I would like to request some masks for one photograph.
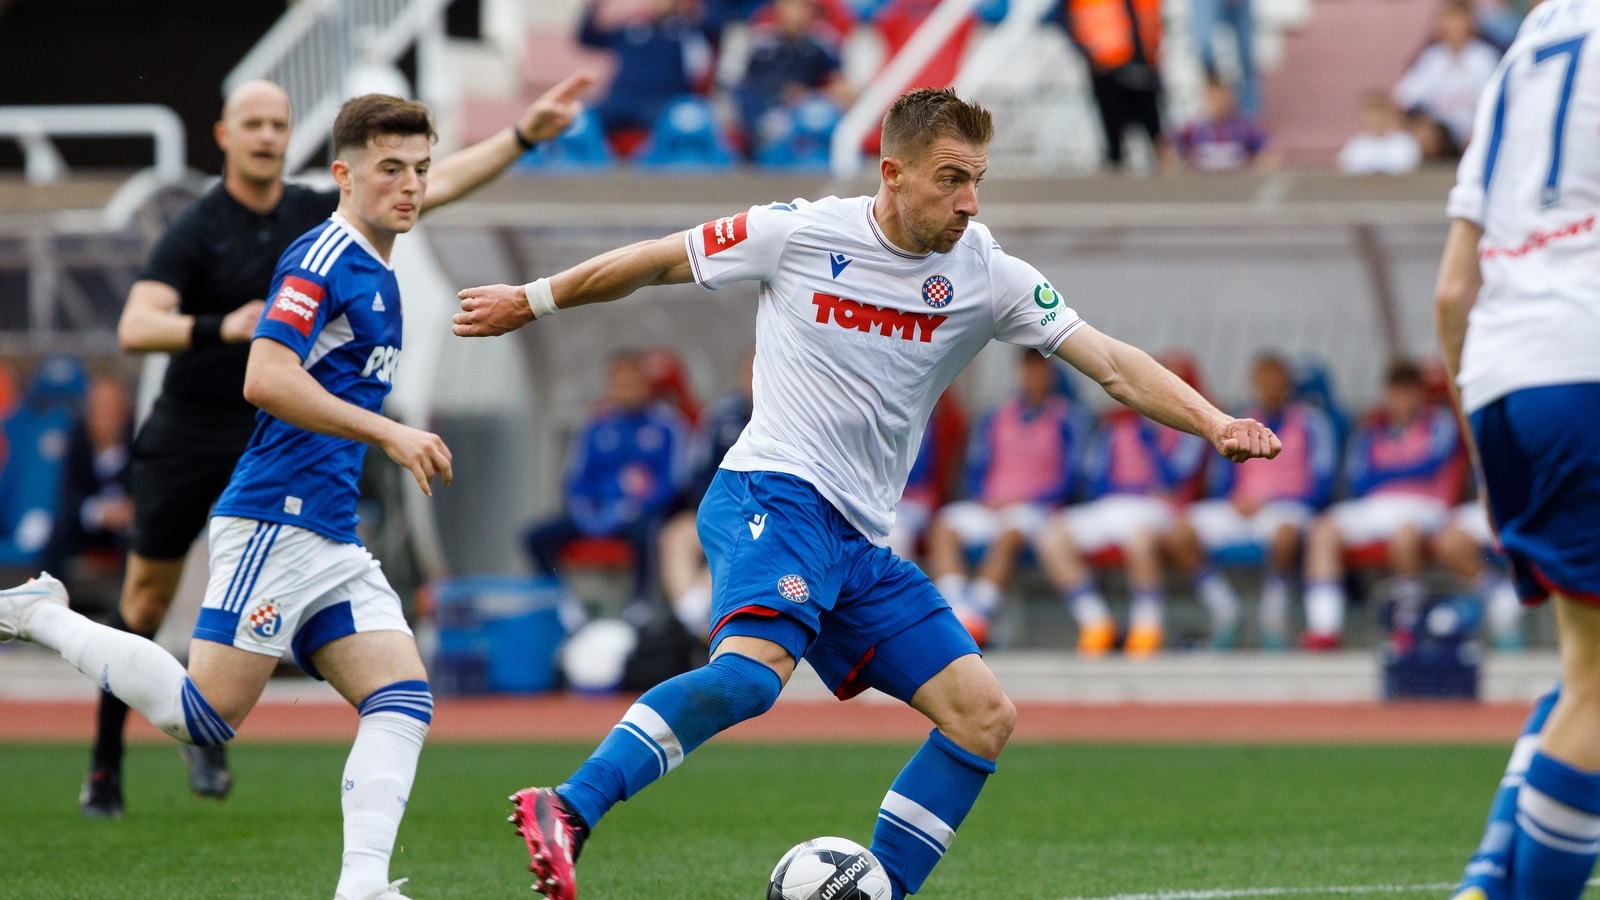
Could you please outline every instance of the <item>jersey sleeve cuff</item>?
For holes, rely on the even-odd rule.
[[[1459,183],[1450,192],[1446,208],[1449,218],[1465,220],[1481,227],[1484,192],[1479,185]]]

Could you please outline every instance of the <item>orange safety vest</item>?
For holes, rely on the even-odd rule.
[[[1162,29],[1160,0],[1066,0],[1065,9],[1071,38],[1085,51],[1095,71],[1108,71],[1127,65],[1142,48],[1144,61],[1153,66],[1158,63]]]

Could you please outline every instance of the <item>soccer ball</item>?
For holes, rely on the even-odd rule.
[[[889,900],[892,894],[888,875],[882,865],[868,849],[848,839],[837,837],[820,837],[799,844],[787,852],[773,870],[766,896],[768,900]]]

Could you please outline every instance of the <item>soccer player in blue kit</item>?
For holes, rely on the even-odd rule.
[[[364,95],[344,104],[334,125],[332,173],[341,193],[334,215],[290,245],[280,260],[250,350],[244,392],[261,411],[250,443],[213,512],[209,531],[211,575],[191,644],[188,670],[150,640],[98,624],[68,609],[61,583],[47,575],[0,594],[0,639],[25,638],[53,650],[174,738],[200,747],[228,741],[254,705],[287,650],[308,673],[327,680],[360,714],[360,725],[343,774],[344,853],[336,898],[402,898],[387,876],[390,857],[433,709],[427,676],[397,596],[356,534],[358,481],[367,444],[380,448],[431,496],[431,479],[452,480],[451,454],[439,436],[392,421],[380,414],[400,354],[402,317],[398,284],[389,260],[395,237],[415,225],[427,180],[433,129],[424,105],[383,95]]]
[[[1495,794],[1485,833],[1455,896],[1461,900],[1560,900],[1582,896],[1600,850],[1600,426],[1594,416],[1600,402],[1600,137],[1600,0],[1548,0],[1529,13],[1479,104],[1472,142],[1463,156],[1448,207],[1451,223],[1436,287],[1436,322],[1444,359],[1466,417],[1490,512],[1524,604],[1554,599],[1561,670],[1560,686],[1536,704]]]
[[[698,529],[713,575],[712,662],[645,692],[579,771],[557,788],[531,788],[514,795],[514,817],[529,849],[536,890],[554,900],[577,897],[574,866],[583,842],[608,809],[665,774],[708,738],[769,708],[803,657],[842,700],[872,687],[908,703],[936,726],[895,781],[882,803],[871,848],[890,873],[896,898],[919,890],[971,807],[1015,725],[1015,710],[965,629],[922,571],[886,548],[894,511],[936,399],[981,348],[995,338],[1056,355],[1095,379],[1115,398],[1169,426],[1200,435],[1231,460],[1275,456],[1281,445],[1265,425],[1223,414],[1146,354],[1087,326],[1035,268],[1004,253],[974,217],[992,129],[990,114],[945,90],[917,90],[898,98],[884,120],[877,196],[762,205],[668,237],[620,248],[528,285],[495,285],[462,290],[453,331],[462,336],[495,336],[576,305],[620,299],[647,285],[695,282],[713,290],[742,280],[759,282],[752,419],[725,459],[699,510]]]

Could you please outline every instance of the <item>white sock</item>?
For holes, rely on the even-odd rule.
[[[1064,601],[1079,627],[1097,626],[1111,620],[1111,613],[1102,595],[1089,583],[1068,589],[1064,594]]]
[[[1485,597],[1486,617],[1491,634],[1495,636],[1517,635],[1524,610],[1515,588],[1510,579],[1503,576],[1494,576],[1480,593]]]
[[[703,640],[709,636],[712,599],[711,588],[707,585],[696,584],[672,601],[672,606],[675,616],[690,634]]]
[[[428,724],[406,713],[383,711],[363,715],[344,770],[341,797],[344,825],[344,847],[341,873],[335,898],[368,898],[383,890],[389,883],[389,865],[401,819],[404,814]]]
[[[1396,627],[1408,630],[1415,626],[1420,616],[1425,596],[1425,590],[1421,580],[1414,576],[1398,576],[1393,581],[1392,594],[1395,606],[1394,611],[1393,622]]]
[[[968,578],[964,575],[956,573],[951,573],[939,577],[935,583],[936,588],[952,607],[959,610],[969,602],[968,594],[969,588]]]
[[[999,586],[985,578],[972,579],[969,588],[969,600],[973,607],[979,612],[986,616],[991,616],[1001,603],[1002,597]]]
[[[1312,633],[1323,635],[1341,635],[1344,618],[1346,599],[1341,586],[1332,582],[1314,582],[1307,587],[1305,599],[1307,630]]]
[[[1239,615],[1239,599],[1226,577],[1216,570],[1207,570],[1198,579],[1196,589],[1202,603],[1209,613],[1213,630],[1222,630],[1233,627],[1237,622]]]
[[[219,743],[233,734],[206,706],[207,732],[198,742],[189,733],[183,702],[188,676],[183,666],[172,655],[149,639],[94,622],[64,606],[42,605],[34,611],[29,623],[29,639],[60,654],[67,662],[141,714],[168,735],[188,743]],[[198,691],[192,691],[192,698],[199,698]]]
[[[1161,628],[1164,616],[1164,599],[1160,591],[1151,589],[1140,589],[1134,591],[1130,600],[1129,623],[1131,628]]]
[[[1264,577],[1259,604],[1258,613],[1260,627],[1263,634],[1281,636],[1286,635],[1288,631],[1288,614],[1289,598],[1287,582],[1283,575],[1276,573],[1269,573]]]

